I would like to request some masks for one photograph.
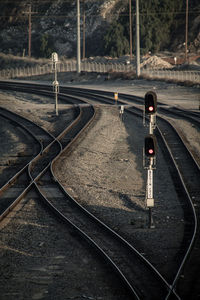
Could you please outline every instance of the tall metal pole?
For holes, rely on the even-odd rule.
[[[186,21],[185,36],[185,62],[187,62],[188,56],[188,46],[187,48],[188,42],[188,0],[186,0]]]
[[[129,0],[129,26],[130,40],[130,60],[132,60],[132,15],[131,4],[131,0]]]
[[[29,41],[28,52],[28,56],[31,57],[31,4],[29,4]]]
[[[77,0],[77,73],[80,73],[81,71],[81,70],[80,63],[81,65],[80,58],[80,0]]]
[[[55,82],[54,80],[55,86],[55,106],[56,116],[58,116],[58,96],[59,84],[57,80],[57,63],[55,63]]]
[[[139,0],[136,0],[136,76],[139,77],[140,75],[140,38],[139,21]]]
[[[55,106],[56,116],[58,116],[58,100],[59,86],[59,82],[57,80],[57,68],[58,60],[58,56],[56,52],[53,52],[52,55],[52,67],[54,71],[54,77],[53,86],[53,90],[55,94]]]
[[[85,59],[85,0],[83,0],[83,51],[82,58]]]
[[[147,203],[149,210],[149,228],[155,228],[155,227],[152,214],[152,207],[154,206],[153,189],[153,158],[150,158],[149,165],[147,172],[147,201],[151,203]]]

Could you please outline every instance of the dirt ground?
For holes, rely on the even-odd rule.
[[[70,153],[62,155],[58,161],[56,171],[56,176],[70,194],[103,221],[129,240],[133,245],[137,245],[138,250],[170,281],[177,271],[178,266],[175,262],[177,258],[178,249],[183,237],[184,221],[180,200],[177,196],[168,168],[161,152],[158,151],[156,167],[154,174],[154,188],[155,206],[153,210],[154,229],[148,229],[148,212],[145,206],[146,171],[143,167],[142,147],[147,130],[143,127],[142,120],[125,113],[123,123],[119,117],[119,109],[115,106],[98,105],[96,108],[97,112],[94,122],[74,145]],[[48,221],[53,227],[55,222],[52,217],[45,213],[41,206],[35,202],[33,194],[27,201],[20,213],[20,218],[13,219],[2,229],[3,237],[1,244],[0,256],[4,260],[3,267],[7,266],[1,284],[6,282],[4,289],[4,299],[15,299],[17,294],[19,299],[54,299],[55,292],[59,296],[55,299],[101,299],[106,300],[121,299],[128,299],[124,292],[120,295],[109,276],[105,278],[108,274],[108,270],[95,262],[95,258],[90,256],[84,245],[80,245],[76,237],[67,232],[65,241],[60,233],[50,232]],[[73,86],[78,86],[120,92],[142,96],[149,90],[156,90],[159,101],[167,104],[193,110],[198,110],[199,102],[199,88],[188,88],[165,83],[140,80],[106,82],[101,78],[85,81],[81,77],[81,81],[73,82]],[[52,124],[47,117],[47,113],[53,113],[53,102],[37,96],[28,96],[16,93],[12,94],[0,92],[0,105],[15,111],[33,119],[42,126],[51,131]],[[199,132],[188,123],[184,121],[174,119],[173,122],[186,137],[190,146],[200,154],[199,139]],[[24,265],[24,255],[21,255],[19,250],[41,256],[34,265],[34,259],[27,260],[28,265]],[[30,217],[34,215],[34,219],[28,218],[26,226],[22,225],[27,210]],[[15,225],[19,229],[17,237],[12,242]],[[18,272],[22,266],[24,279],[19,280]],[[82,254],[82,266],[77,266],[77,260]],[[42,279],[42,284],[35,278],[39,274]],[[7,262],[8,258],[14,261],[13,266]],[[13,284],[11,294],[7,293],[11,284]],[[57,234],[59,243],[55,242]],[[41,268],[45,262],[47,267]],[[50,247],[50,240],[54,241]],[[26,285],[30,290],[26,292]],[[59,283],[54,280],[59,278]],[[62,253],[65,246],[65,254]],[[64,81],[61,83],[70,84]]]

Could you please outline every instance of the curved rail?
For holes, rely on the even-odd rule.
[[[176,289],[175,288],[180,276],[186,262],[194,245],[196,237],[198,223],[195,209],[194,204],[194,199],[197,198],[197,195],[200,195],[200,188],[198,182],[200,176],[200,172],[199,167],[191,153],[186,146],[176,130],[170,123],[170,122],[159,117],[159,122],[157,128],[157,132],[162,140],[165,146],[164,151],[168,150],[167,151],[173,164],[176,171],[177,178],[180,178],[179,184],[184,192],[185,196],[187,200],[190,205],[191,212],[193,220],[193,227],[190,239],[187,250],[186,250],[179,267],[175,277],[171,285],[171,290],[165,299],[168,299],[171,295],[171,291]],[[171,134],[164,134],[164,128],[160,128],[161,126],[161,121],[165,123],[171,130]],[[137,115],[142,118],[141,110],[137,108],[126,109],[129,111]],[[196,176],[192,176],[192,180],[190,179],[187,171],[185,170],[190,170],[193,175],[195,171]],[[183,151],[184,148],[185,156],[181,156],[181,158],[177,159]],[[177,148],[177,137],[179,141],[180,148]],[[172,151],[173,145],[173,141],[176,141],[174,149]],[[185,213],[186,217],[188,214],[188,209]],[[174,132],[175,137],[172,138]],[[192,170],[191,168],[191,164],[193,165]],[[195,178],[195,183],[193,179],[193,178]],[[198,190],[196,192],[196,186]]]
[[[191,207],[192,212],[193,216],[194,224],[192,236],[187,250],[178,270],[171,287],[173,291],[175,287],[188,257],[189,257],[191,250],[194,244],[197,230],[197,219],[195,210],[193,202],[195,197],[200,194],[200,191],[198,190],[191,195],[192,190],[189,186],[185,184],[185,181],[191,180],[184,178],[183,180],[183,175],[187,172],[188,168],[190,169],[192,163],[194,162],[194,168],[197,168],[197,176],[193,176],[199,181],[199,167],[191,153],[187,148],[186,153],[187,151],[186,157],[181,160],[184,161],[188,161],[188,154],[190,157],[190,167],[188,166],[182,167],[182,172],[179,171],[180,165],[180,160],[178,165],[172,157],[177,156],[174,152],[173,155],[169,146],[167,146],[168,151],[170,151],[171,157],[172,160],[182,183],[182,187],[186,194]],[[196,114],[190,113],[190,112],[178,109],[178,111],[172,108],[172,113],[181,115],[183,119],[183,117],[199,127],[199,116]],[[121,97],[119,102],[117,103],[122,104],[126,104],[126,102],[121,102],[121,99],[122,98],[136,102],[139,104],[143,104],[145,100],[141,99],[137,100],[134,96],[130,96],[125,94],[120,94]],[[95,94],[107,95],[112,96],[110,92],[97,91],[89,90],[89,93],[87,94],[88,90],[84,89],[80,89],[85,91],[85,96],[91,94]],[[113,99],[108,100],[103,95],[102,100],[104,103],[104,99],[108,104],[110,100],[113,105]],[[192,188],[194,189],[200,185],[196,180]],[[165,143],[167,142],[166,136],[162,135],[162,131],[158,129],[163,139],[165,136]],[[73,94],[76,93],[76,88],[73,89]],[[70,93],[71,88],[69,88],[67,93],[71,94]],[[181,144],[185,146],[185,145],[181,138]],[[164,108],[166,112],[168,111],[163,106],[162,111]],[[101,100],[98,96],[98,101],[102,101]],[[179,136],[176,131],[177,138]],[[170,295],[170,292],[167,297],[167,299]],[[94,99],[94,95],[93,95],[92,100]],[[132,109],[126,109],[129,111]],[[179,150],[179,154],[180,152],[183,150]],[[66,89],[64,87],[64,92]]]
[[[18,181],[23,181],[23,185],[19,189],[15,199],[12,195],[10,202],[6,201],[2,201],[2,209],[0,219],[1,220],[15,207],[27,191],[29,191],[32,184],[32,181],[35,175],[31,174],[31,170],[33,169],[33,164],[36,164],[40,157],[40,161],[38,165],[39,169],[43,168],[45,166],[41,166],[41,158],[43,158],[43,162],[46,166],[51,160],[51,155],[47,158],[49,151],[50,147],[55,147],[53,142],[57,141],[55,137],[44,129],[39,126],[34,122],[27,119],[19,115],[4,108],[0,108],[0,114],[5,118],[12,121],[15,124],[20,127],[28,133],[40,146],[39,150],[35,157],[34,157],[14,175],[1,187],[0,191],[1,195],[4,193],[6,198],[8,193],[9,196],[9,189],[13,189],[18,183]],[[80,119],[80,113],[75,121],[70,124],[69,128],[73,127],[75,123]],[[66,130],[66,128],[63,132],[63,135]],[[46,153],[46,157],[44,157]],[[48,93],[45,94],[48,95]],[[22,177],[25,176],[25,178]],[[20,179],[23,178],[23,180]]]
[[[162,277],[152,265],[141,255],[135,250],[137,249],[132,248],[132,254],[133,256],[133,252],[139,257],[139,261],[140,260],[147,266],[150,271],[151,275],[148,276],[148,281],[150,281],[151,276],[153,277],[155,277],[156,283],[152,284],[156,287],[155,291],[155,294],[153,295],[156,295],[158,291],[159,288],[160,290],[159,294],[163,297],[170,288],[166,281]],[[134,287],[132,291],[136,296],[136,293]],[[45,170],[47,170],[48,166],[47,167],[46,165]],[[126,241],[126,248],[128,244]],[[43,175],[44,173],[44,169],[42,173]],[[39,177],[35,177],[38,179],[39,179]],[[34,180],[34,184],[35,182],[37,180]],[[152,275],[153,273],[154,275],[154,276]],[[126,281],[125,278],[124,281]],[[133,284],[129,285],[132,286],[132,285]],[[151,287],[150,290],[151,292]],[[40,179],[41,181],[41,178]],[[130,246],[131,248],[131,245]],[[148,294],[149,296],[149,293]]]
[[[190,205],[192,212],[194,220],[194,225],[192,236],[187,250],[182,260],[178,270],[174,279],[171,285],[171,290],[173,290],[176,288],[177,281],[178,281],[182,271],[191,251],[195,241],[197,230],[197,223],[198,225],[197,218],[195,208],[193,202],[185,184],[181,173],[176,162],[172,153],[166,140],[160,129],[158,128],[159,135],[161,136],[163,141],[172,161],[177,173],[179,176],[183,190],[190,203]],[[171,291],[170,292],[165,299],[168,299],[171,295]]]
[[[40,146],[39,152],[14,175],[1,187],[0,192],[1,195],[6,194],[9,189],[14,189],[15,185],[17,185],[19,180],[23,184],[18,192],[18,195],[15,201],[12,196],[11,202],[7,202],[2,207],[1,215],[0,216],[0,221],[9,213],[12,208],[16,206],[25,193],[30,190],[31,184],[31,180],[29,176],[29,166],[34,159],[42,153],[42,152],[50,142],[52,140],[53,136],[43,129],[39,127],[36,123],[30,121],[21,116],[6,109],[0,108],[0,114],[4,117],[11,121],[15,124],[20,127],[30,135]],[[41,142],[41,136],[44,139]]]
[[[131,245],[124,239],[89,212],[70,196],[59,183],[53,172],[53,166],[51,170],[47,170],[43,173],[45,180],[41,186],[36,183],[37,188],[42,194],[45,201],[52,210],[58,215],[72,226],[74,226],[79,232],[82,235],[94,245],[109,261],[112,266],[120,275],[132,294],[137,299],[143,299],[144,295],[146,299],[150,293],[152,294],[151,299],[155,299],[155,296],[159,294],[162,298],[170,288],[170,287],[165,280],[153,266]],[[142,295],[138,288],[136,288],[132,282],[130,275],[128,275],[130,271],[127,273],[122,266],[125,265],[128,270],[131,267],[125,263],[126,260],[123,256],[123,262],[121,265],[123,272],[119,269],[119,256],[117,259],[117,265],[115,261],[117,256],[114,252],[113,258],[109,251],[111,249],[106,249],[105,245],[110,243],[105,237],[104,231],[100,235],[100,228],[102,228],[108,233],[120,242],[121,246],[117,245],[117,249],[123,245],[128,248],[130,253],[125,255],[131,256],[133,261],[133,255],[136,255],[134,265],[138,258],[140,262],[140,268],[143,268],[142,275],[141,270],[136,274],[141,274],[140,281],[143,277],[143,284],[147,283],[144,276],[145,273],[144,268],[141,264],[145,264],[150,270],[150,274],[148,274],[148,280],[151,287],[147,294]],[[87,219],[84,218],[84,221],[81,221],[81,227],[84,227],[84,234],[80,227],[80,219],[84,217],[80,216],[80,211],[86,215]],[[50,182],[53,187],[53,197],[48,191],[48,189]],[[105,250],[101,251],[99,246],[102,242],[103,240],[104,242],[102,246]],[[72,203],[77,208],[74,213],[74,208],[70,210]],[[58,156],[52,161],[52,167],[58,158]],[[88,222],[88,218],[91,219],[92,223],[86,226]],[[114,241],[112,241],[112,253],[114,250]],[[120,256],[122,257],[124,251],[121,247],[121,252]],[[94,221],[98,227],[95,231]],[[42,179],[41,176],[38,178],[41,183]],[[60,201],[56,202],[56,197],[58,197]],[[133,271],[137,266],[132,266]],[[129,260],[127,264],[131,264],[131,260]],[[46,187],[45,185],[46,180],[48,183]],[[155,290],[153,293],[153,287],[154,286]],[[65,209],[65,204],[68,206]],[[78,220],[76,219],[78,214]],[[129,278],[127,281],[127,275]],[[153,280],[152,277],[156,277]],[[61,208],[57,208],[61,206]]]
[[[183,265],[181,265],[176,277],[174,281],[170,287],[169,285],[169,293],[167,297],[172,293],[174,293],[174,288],[175,286],[181,271],[181,269],[182,269],[187,257],[185,256],[183,261]],[[189,250],[188,250],[189,252],[192,246],[193,240],[192,240],[191,244],[189,245],[191,245]],[[107,101],[106,97],[104,97],[106,102],[109,101],[111,100],[109,98]],[[95,97],[92,96],[92,100],[95,100]],[[101,101],[99,97],[97,100],[100,101]],[[87,96],[88,98],[88,95]],[[178,166],[179,168],[179,165]]]

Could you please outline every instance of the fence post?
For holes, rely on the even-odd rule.
[[[105,70],[105,65],[106,64],[102,63],[102,73],[103,73],[107,72]]]
[[[66,69],[67,64],[65,63],[62,64],[63,68],[63,72],[66,72],[67,68]]]
[[[85,60],[83,66],[85,72],[87,72],[87,62]]]

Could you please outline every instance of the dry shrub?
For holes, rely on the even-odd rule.
[[[132,80],[136,78],[136,73],[134,71],[126,72],[117,72],[109,71],[108,74],[109,79],[113,79],[113,80],[117,79],[128,80]]]
[[[172,83],[183,86],[193,87],[199,85],[196,82],[190,81],[189,80],[183,81],[176,79],[163,78],[155,77],[144,74],[144,75],[139,76],[141,77],[139,78],[144,79],[152,81],[164,81],[170,83]]]
[[[41,66],[51,62],[50,59],[38,59],[26,57],[15,56],[11,54],[8,54],[0,53],[0,69],[4,69],[26,67],[24,68],[29,67],[37,65],[39,65]]]

